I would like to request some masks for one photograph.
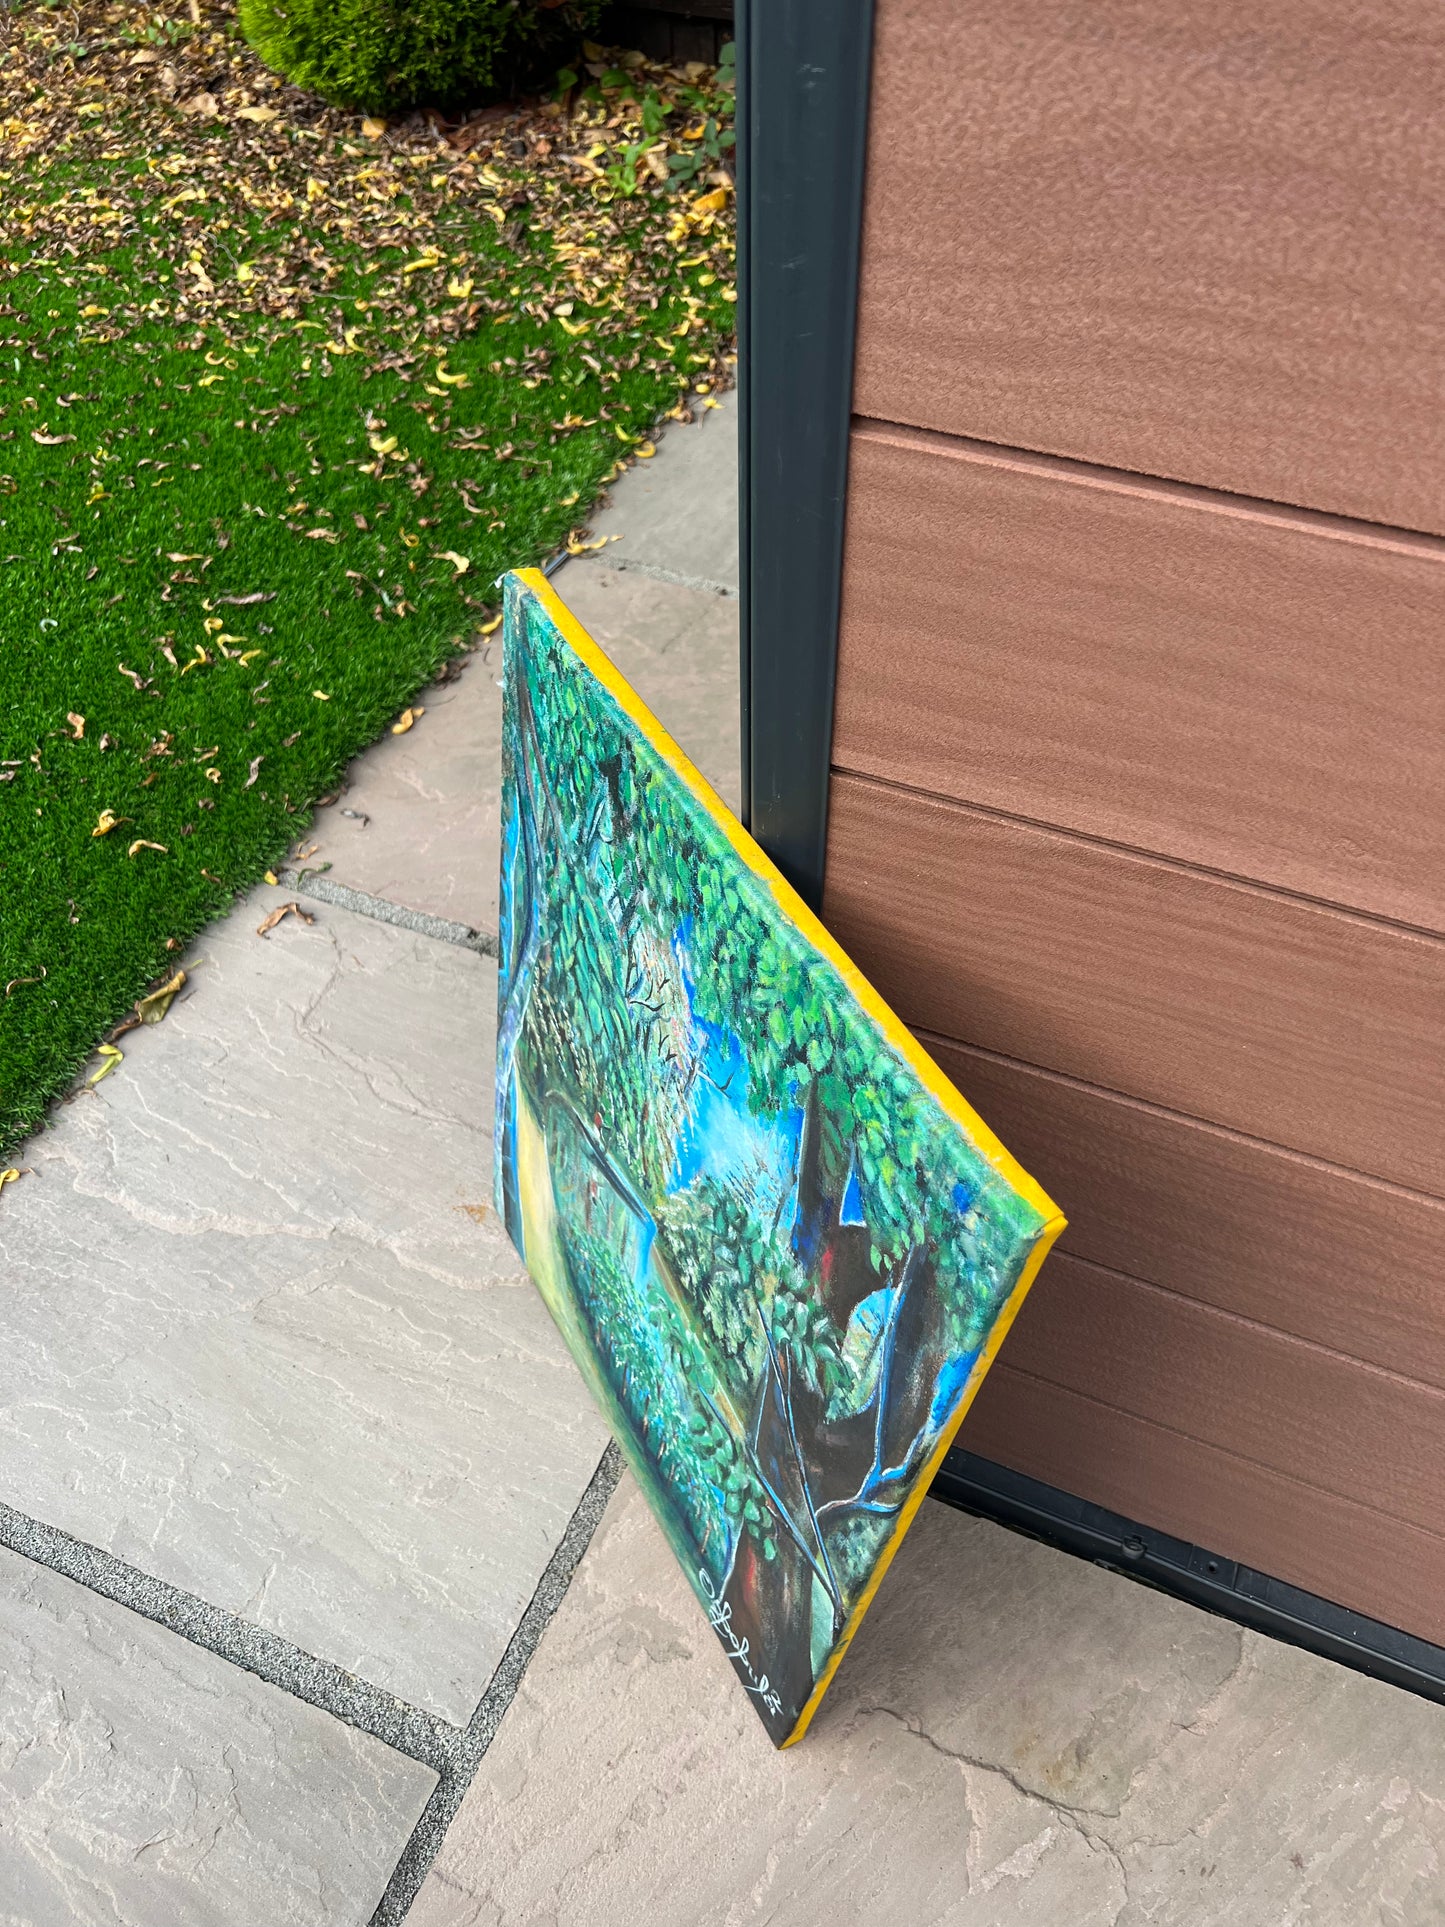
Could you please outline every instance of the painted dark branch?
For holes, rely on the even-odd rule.
[[[878,1379],[874,1395],[874,1440],[872,1462],[854,1495],[828,1501],[817,1509],[819,1521],[829,1515],[859,1511],[886,1513],[898,1510],[905,1495],[900,1493],[896,1499],[886,1496],[888,1487],[904,1481],[910,1473],[922,1433],[922,1427],[910,1441],[901,1464],[890,1468],[884,1464],[897,1349],[897,1334],[908,1294],[922,1267],[924,1256],[923,1247],[914,1247],[900,1269],[882,1338]]]
[[[784,1365],[766,1321],[760,1314],[772,1372],[777,1384],[779,1401],[786,1419],[790,1446],[797,1470],[802,1497],[822,1562],[827,1572],[827,1587],[834,1606],[835,1632],[839,1629],[843,1614],[841,1588],[836,1577],[819,1521],[818,1511],[813,1499],[806,1463],[798,1441],[791,1389],[792,1367],[789,1361],[785,1382]]]

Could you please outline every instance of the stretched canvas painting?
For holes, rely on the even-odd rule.
[[[495,1135],[497,1207],[770,1736],[782,1746],[801,1736],[1062,1219],[854,968],[535,571],[506,580],[500,972]]]

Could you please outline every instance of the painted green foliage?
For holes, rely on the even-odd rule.
[[[960,1128],[733,847],[721,826],[558,634],[541,602],[517,580],[508,581],[501,970],[496,1128],[499,1206],[536,1275],[565,1280],[558,1315],[773,1737],[785,1738],[844,1627],[1045,1221]],[[545,1145],[547,1196],[525,1154],[534,1142]]]

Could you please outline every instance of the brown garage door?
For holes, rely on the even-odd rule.
[[[1224,0],[1212,6],[878,0],[824,917],[1073,1221],[961,1435],[972,1451],[1445,1644],[1445,1130],[1445,650],[1445,24],[1422,0]]]

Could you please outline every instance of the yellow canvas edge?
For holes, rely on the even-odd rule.
[[[1066,1225],[1063,1216],[1055,1215],[1039,1234],[1012,1293],[1001,1311],[969,1377],[956,1412],[922,1470],[869,1579],[791,1732],[781,1744],[780,1750],[792,1746],[803,1737],[879,1587],[969,1409],[1052,1244]]]
[[[1047,1235],[1039,1255],[1065,1225],[1058,1207],[1023,1168],[921,1046],[648,709],[537,568],[514,571],[516,579],[537,596],[565,640],[660,755],[678,773],[726,835],[749,869],[768,886],[783,913],[835,967],[851,993],[946,1113],[962,1128],[985,1158],[1044,1219]]]

